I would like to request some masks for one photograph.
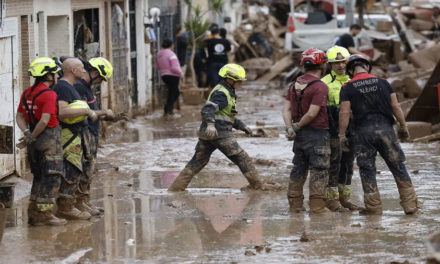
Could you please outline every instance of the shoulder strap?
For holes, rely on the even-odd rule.
[[[301,119],[304,114],[302,108],[301,104],[303,95],[308,87],[315,83],[319,82],[323,82],[322,81],[318,79],[319,80],[314,80],[308,83],[305,88],[301,90],[299,98],[298,97],[296,90],[294,88],[294,83],[292,86],[293,91],[295,98],[295,100],[297,104],[297,118],[298,120]]]
[[[29,107],[27,103],[26,96],[23,96],[23,103],[27,112],[29,121],[29,124],[31,128],[32,131],[34,127],[38,122],[38,121],[34,114],[33,115],[33,110],[36,98],[45,92],[50,91],[52,90],[50,89],[44,89],[40,91],[34,96],[33,97],[31,104],[31,108],[29,110]]]

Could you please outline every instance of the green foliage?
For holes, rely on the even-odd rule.
[[[189,11],[188,18],[184,24],[186,31],[190,33],[191,38],[193,38],[196,42],[196,46],[200,46],[202,43],[203,37],[205,33],[209,28],[210,24],[210,21],[204,18],[205,14],[210,11],[219,12],[223,4],[223,0],[209,0],[209,6],[210,6],[209,10],[204,11],[203,12],[199,6],[194,6],[190,0],[185,0],[185,2],[189,7]]]

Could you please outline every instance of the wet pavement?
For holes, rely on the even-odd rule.
[[[402,143],[407,159],[407,165],[422,206],[419,217],[404,215],[399,203],[397,188],[391,174],[379,157],[377,162],[378,182],[384,206],[384,216],[360,216],[357,212],[332,213],[322,216],[289,213],[286,192],[241,192],[240,188],[247,184],[237,167],[216,150],[209,164],[192,181],[187,192],[173,194],[166,190],[192,155],[197,141],[195,137],[200,117],[200,106],[183,106],[180,118],[164,120],[159,112],[108,129],[109,135],[99,152],[99,170],[92,186],[92,202],[106,209],[103,216],[89,221],[73,221],[62,227],[31,227],[27,226],[26,205],[30,188],[30,183],[19,178],[16,189],[16,207],[8,212],[7,224],[0,247],[0,263],[238,263],[384,263],[399,262],[420,263],[426,260],[425,239],[440,228],[440,211],[438,199],[440,187],[440,143],[422,144]],[[245,137],[238,131],[238,143],[257,161],[257,169],[261,175],[287,186],[292,157],[292,142],[288,142],[283,135],[281,113],[282,99],[280,90],[265,90],[260,87],[252,86],[239,93],[238,109],[242,120],[256,130],[256,121],[264,122],[266,128],[280,129],[280,136],[272,138]],[[357,167],[353,179],[353,201],[359,204],[363,199]]]

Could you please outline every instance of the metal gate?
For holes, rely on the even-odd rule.
[[[17,38],[16,40],[17,30],[17,21],[14,17],[13,19],[6,19],[0,28],[0,57],[0,141],[0,179],[12,173],[16,170],[15,142],[16,132],[18,129],[15,124],[15,111],[19,98],[19,93],[18,89],[13,89],[19,87],[17,84],[18,55]]]

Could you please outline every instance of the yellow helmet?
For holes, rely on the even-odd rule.
[[[84,101],[80,100],[76,100],[69,104],[68,103],[68,107],[72,109],[89,109],[89,105]],[[72,118],[66,118],[63,120],[61,120],[65,123],[70,124],[75,124],[84,120],[87,119],[88,116],[86,115],[82,115],[84,116],[80,116]]]
[[[111,63],[106,59],[102,57],[96,57],[98,58],[93,58],[88,61],[91,67],[92,67],[97,70],[102,78],[106,81],[112,76],[113,72],[113,67]]]
[[[46,57],[42,57],[36,59],[31,62],[28,71],[29,76],[36,77],[41,77],[49,73],[57,73],[60,69],[52,58]]]
[[[330,63],[335,62],[339,62],[346,61],[350,55],[350,54],[346,48],[339,46],[336,45],[327,50],[326,56],[327,56],[329,64]]]
[[[233,64],[231,63],[223,66],[219,71],[219,76],[221,76],[223,78],[227,78],[231,79],[235,81],[246,81],[246,74],[245,69],[241,66],[237,64]]]

